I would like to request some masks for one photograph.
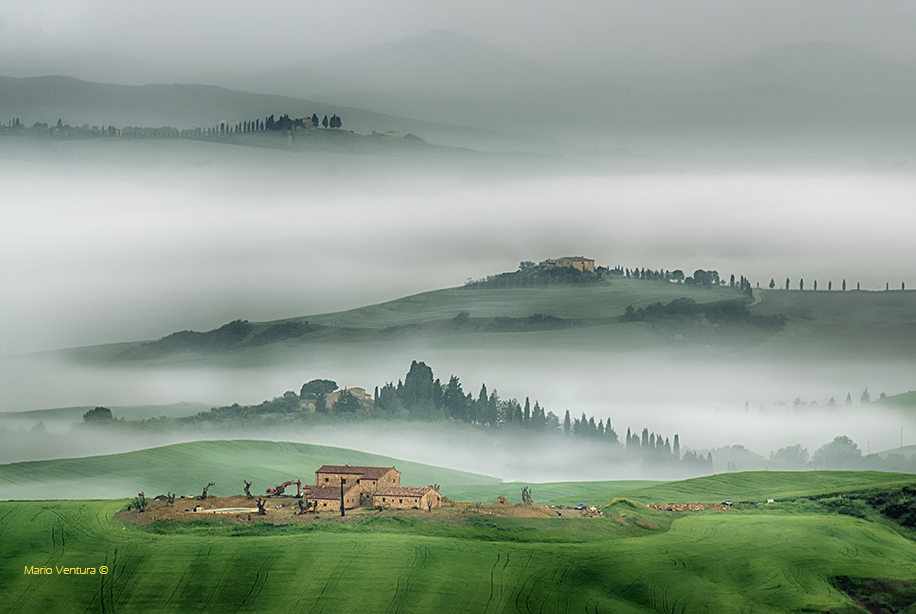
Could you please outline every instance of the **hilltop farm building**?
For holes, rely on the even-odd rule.
[[[595,272],[595,260],[586,258],[582,256],[571,256],[569,257],[561,257],[552,262],[554,267],[563,268],[571,267],[583,272]]]
[[[315,485],[305,488],[304,493],[315,505],[316,511],[335,511],[340,509],[342,486],[344,509],[375,506],[386,508],[405,509],[417,508],[427,510],[441,506],[441,496],[432,486],[422,487],[406,487],[400,485],[401,473],[394,467],[385,467],[339,466],[325,465],[316,471]]]

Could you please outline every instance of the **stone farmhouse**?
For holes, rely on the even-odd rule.
[[[400,485],[401,473],[394,467],[335,466],[325,465],[316,471],[315,486],[307,487],[305,494],[316,506],[316,511],[339,511],[341,500],[341,486],[343,486],[343,500],[345,510],[360,507],[379,506],[384,508],[407,509],[417,508],[427,510],[441,506],[441,496],[432,486],[422,487],[405,487]]]
[[[586,258],[582,256],[571,256],[569,257],[563,257],[559,258],[554,261],[554,266],[561,268],[572,267],[584,272],[595,272],[595,260]]]

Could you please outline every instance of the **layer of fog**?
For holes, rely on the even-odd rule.
[[[712,66],[772,46],[819,40],[842,42],[863,47],[896,61],[912,62],[915,50],[911,32],[915,18],[912,3],[903,1],[875,3],[836,1],[825,7],[822,3],[787,0],[751,4],[707,1],[678,4],[655,2],[576,2],[567,7],[552,3],[500,2],[482,9],[459,2],[314,2],[305,11],[298,3],[273,0],[254,9],[246,2],[194,3],[33,2],[5,3],[0,21],[0,48],[6,61],[0,61],[4,74],[14,74],[41,60],[42,50],[64,50],[47,61],[44,74],[63,74],[66,67],[82,71],[81,77],[106,76],[105,81],[133,83],[197,81],[298,64],[439,28],[447,28],[506,48],[509,52],[534,59],[583,78],[598,79],[622,72],[656,72]]]
[[[0,187],[0,351],[5,355],[48,349],[160,337],[177,330],[208,330],[235,319],[262,321],[352,308],[438,288],[461,285],[466,279],[514,269],[519,262],[582,253],[601,264],[684,270],[717,269],[723,276],[744,275],[761,286],[804,278],[807,287],[861,283],[863,289],[914,287],[916,178],[911,175],[854,173],[756,174],[643,174],[632,176],[519,176],[500,179],[455,173],[349,176],[345,159],[335,159],[318,172],[300,174],[295,156],[276,169],[234,167],[134,169],[47,168],[5,160]]]
[[[320,347],[305,356],[269,367],[212,369],[191,364],[160,368],[123,366],[83,367],[39,357],[4,361],[4,407],[112,406],[116,418],[134,419],[133,412],[115,406],[186,400],[216,405],[253,404],[300,388],[305,381],[317,378],[333,379],[343,386],[372,387],[403,378],[411,360],[425,360],[442,381],[458,374],[466,391],[476,395],[483,383],[503,399],[529,397],[562,418],[567,410],[574,419],[583,413],[611,423],[622,439],[628,428],[638,433],[644,428],[671,439],[678,433],[683,449],[705,450],[740,444],[765,458],[773,450],[800,443],[812,452],[840,434],[853,438],[865,452],[898,448],[903,427],[903,446],[916,442],[916,417],[878,405],[860,405],[860,394],[868,387],[872,399],[913,389],[913,363],[843,360],[807,363],[803,361],[748,359],[737,355],[685,360],[666,351],[586,352],[555,349],[531,352],[531,348],[469,349],[422,347],[408,343],[393,343],[382,348]],[[493,454],[481,454],[473,438],[458,433],[447,447],[441,434],[424,444],[397,425],[389,436],[379,437],[384,427],[335,426],[277,430],[277,439],[350,447],[416,461],[483,473]],[[116,438],[102,446],[86,441],[69,442],[77,456],[197,439],[198,431],[161,435],[150,433]],[[527,445],[504,448],[497,475],[508,478],[548,480],[549,467],[528,456]],[[26,455],[15,461],[64,456],[67,445],[35,443],[13,453]],[[31,430],[43,416],[34,414],[0,419],[8,428]],[[75,419],[44,418],[41,430],[65,434]],[[250,430],[230,430],[206,437],[255,437]],[[563,472],[592,476],[589,462],[580,467],[563,465]],[[853,407],[844,407],[847,394],[853,399]],[[827,406],[832,396],[837,406]],[[526,466],[535,474],[523,474]]]
[[[762,437],[738,450],[727,448],[744,444],[726,443],[702,448],[681,431],[681,455],[688,451],[713,454],[714,466],[655,464],[624,455],[622,449],[576,437],[521,435],[512,432],[479,430],[465,425],[380,423],[235,429],[223,428],[166,432],[94,429],[61,424],[26,427],[0,418],[0,463],[105,455],[201,440],[247,439],[295,442],[337,447],[388,456],[397,459],[496,477],[508,481],[534,482],[645,479],[678,479],[728,471],[773,470],[800,470],[812,467],[782,465],[771,458],[778,447],[768,447],[762,443],[780,423],[785,448],[800,442],[810,455],[839,435],[848,434],[864,455],[898,448],[902,425],[905,446],[914,441],[916,421],[886,408],[876,407],[865,410],[858,407],[847,409],[824,409],[746,417],[699,411],[691,412],[690,423],[715,433],[715,438],[742,441],[741,430],[763,429]],[[125,486],[116,480],[99,483],[105,492],[85,492],[86,484],[79,484],[81,490],[55,490],[58,496],[76,498],[95,496],[126,496],[144,485]],[[11,492],[18,484],[6,484],[0,487],[0,498],[22,498],[23,492]],[[886,424],[885,433],[876,428],[855,431],[856,426],[865,426],[868,422]],[[308,480],[314,467],[299,467],[298,477]],[[909,454],[910,471],[916,470],[916,459]],[[327,458],[329,464],[346,462],[344,458]],[[265,459],[265,464],[276,464],[276,460]],[[658,421],[645,415],[645,422]],[[670,441],[674,434],[665,433]]]
[[[872,451],[897,447],[902,425],[907,445],[916,423],[872,407],[860,411],[794,410],[792,400],[842,403],[848,393],[894,394],[914,389],[912,361],[848,358],[807,364],[794,358],[744,359],[714,353],[685,358],[667,353],[528,351],[402,344],[366,351],[350,347],[327,347],[273,367],[208,369],[189,364],[156,369],[127,365],[93,368],[61,362],[50,356],[13,357],[24,352],[159,337],[183,329],[208,330],[237,318],[260,321],[359,307],[516,268],[518,262],[580,253],[607,265],[692,270],[700,268],[746,276],[762,286],[805,278],[806,286],[861,282],[863,289],[913,287],[916,180],[912,175],[854,172],[617,174],[549,172],[480,173],[462,167],[390,172],[392,167],[343,156],[292,156],[248,151],[230,163],[197,168],[75,165],[38,166],[35,162],[6,159],[0,181],[0,367],[0,412],[78,405],[133,405],[194,401],[210,405],[258,403],[317,377],[368,388],[404,377],[411,360],[425,360],[442,380],[455,373],[475,395],[482,382],[505,398],[530,396],[561,416],[566,411],[610,420],[622,436],[628,427],[679,436],[685,450],[740,444],[759,454],[800,442],[811,451],[842,433]],[[327,431],[274,434],[276,438],[358,447],[396,457],[532,481],[608,477],[585,461],[563,466],[562,477],[520,448],[505,448],[505,456],[471,447],[408,445],[408,441]],[[145,437],[30,447],[13,461],[52,455],[123,451],[175,440]],[[482,467],[492,457],[496,470]]]

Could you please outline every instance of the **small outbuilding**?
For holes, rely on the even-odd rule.
[[[432,486],[422,487],[381,487],[377,489],[373,497],[373,505],[385,508],[408,509],[416,508],[427,511],[441,506],[441,496]]]

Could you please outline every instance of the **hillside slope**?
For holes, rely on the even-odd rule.
[[[397,466],[402,473],[402,484],[418,486],[436,483],[445,485],[452,484],[482,484],[499,482],[497,478],[430,466],[348,449],[286,442],[235,440],[231,441],[199,441],[112,455],[6,464],[0,466],[0,499],[81,498],[113,498],[133,496],[142,491],[152,496],[169,491],[189,495],[197,495],[208,482],[216,482],[209,494],[224,496],[242,493],[244,479],[253,482],[252,494],[262,494],[267,488],[291,479],[313,484],[315,471],[324,464],[344,464],[370,466]]]
[[[340,115],[344,129],[366,134],[393,130],[404,134],[411,133],[436,143],[461,147],[508,148],[532,144],[532,138],[491,130],[416,120],[344,105],[270,94],[254,93],[207,85],[187,84],[118,85],[85,81],[70,77],[54,76],[19,78],[0,76],[0,106],[9,117],[17,117],[26,127],[40,121],[52,125],[59,119],[72,126],[93,125],[123,127],[127,126],[192,128],[217,126],[221,122],[234,123],[288,114],[292,117]]]
[[[410,511],[344,520],[323,515],[304,526],[247,525],[215,519],[183,524],[159,523],[145,527],[122,524],[114,516],[127,502],[121,501],[0,502],[0,529],[5,546],[0,572],[9,581],[0,586],[0,601],[8,612],[23,613],[51,608],[56,612],[113,611],[362,612],[519,612],[607,611],[629,613],[713,611],[718,612],[855,612],[851,599],[831,584],[837,576],[880,578],[888,585],[903,584],[916,576],[916,543],[883,521],[836,513],[817,505],[782,511],[766,509],[672,514],[631,508],[612,518],[508,518],[446,508],[427,513]],[[56,566],[92,567],[92,575],[59,575]],[[23,573],[30,566],[48,566],[48,575]]]

